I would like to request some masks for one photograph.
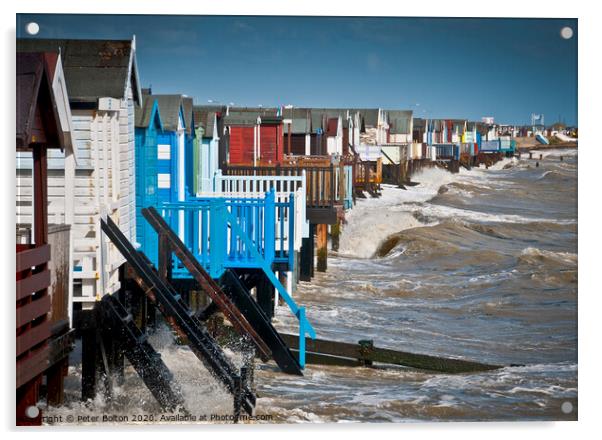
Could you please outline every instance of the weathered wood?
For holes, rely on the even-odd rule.
[[[50,247],[47,243],[43,245],[37,246],[32,248],[20,251],[16,255],[16,271],[19,272],[47,262],[50,260]]]
[[[339,365],[350,366],[350,360],[354,360],[356,364],[361,365],[371,362],[406,366],[414,368],[447,373],[461,373],[493,370],[501,368],[501,366],[471,361],[421,354],[412,353],[374,347],[369,344],[356,344],[324,340],[317,339],[313,340],[308,339],[306,343],[307,361],[311,363],[312,356],[317,362],[324,361],[333,362],[328,365]],[[298,337],[290,334],[280,334],[292,350],[298,349]],[[339,358],[344,359],[336,364]]]
[[[318,224],[317,227],[317,270],[324,273],[327,269],[327,236],[328,226],[324,224]]]
[[[310,281],[313,275],[314,257],[314,246],[315,224],[310,223],[309,232],[309,237],[302,239],[302,245],[300,255],[300,275],[299,277],[301,281]]]
[[[262,310],[270,320],[274,317],[275,300],[275,289],[273,285],[270,281],[265,274],[260,274],[260,280],[256,287],[256,294],[257,302]]]
[[[47,403],[52,406],[56,406],[62,404],[64,400],[64,376],[66,375],[66,371],[68,367],[68,358],[65,358],[49,368],[46,373],[47,377]]]

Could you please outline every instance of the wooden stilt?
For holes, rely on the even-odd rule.
[[[333,251],[338,251],[339,249],[341,228],[340,219],[337,223],[331,226],[331,247]]]
[[[328,226],[324,224],[319,224],[321,225],[317,225],[317,270],[324,273],[327,269],[327,230]]]
[[[314,257],[314,243],[315,225],[310,223],[309,232],[309,238],[302,238],[302,245],[300,255],[300,274],[299,279],[302,281],[310,281],[313,275]]]
[[[49,368],[46,373],[47,377],[47,401],[48,405],[55,406],[62,404],[64,401],[64,377],[67,373],[68,363],[68,357],[66,357]]]
[[[266,275],[262,273],[261,278],[256,287],[257,291],[257,302],[268,318],[273,318],[274,314],[274,287],[270,280],[268,279]]]
[[[37,426],[41,425],[41,411],[36,407],[41,383],[41,376],[38,376],[17,389],[16,396],[16,426]]]
[[[82,331],[82,400],[85,401],[94,399],[96,395],[97,379],[97,351],[98,347],[97,332],[95,328],[87,328]]]

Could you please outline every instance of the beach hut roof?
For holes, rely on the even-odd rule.
[[[193,111],[195,127],[203,127],[203,137],[209,138],[213,138],[214,124],[215,119],[218,112],[212,110],[208,110],[207,107],[199,106],[194,106]]]
[[[261,118],[262,123],[280,123],[283,117],[277,116],[278,109],[273,108],[248,108],[230,108],[227,116],[225,116],[224,121],[225,125],[243,126],[256,125],[259,117]]]
[[[135,127],[140,128],[148,128],[151,122],[153,115],[153,111],[156,101],[155,97],[151,95],[145,94],[143,88],[143,102],[142,106],[137,106],[135,109]],[[157,106],[157,116],[159,119],[159,123],[162,129],[162,120],[161,122],[159,111]]]
[[[56,54],[30,53],[17,53],[16,62],[16,95],[17,99],[16,112],[16,146],[25,148],[35,141],[36,114],[45,119],[49,119],[43,125],[45,129],[50,131],[45,132],[47,146],[61,147],[58,126],[58,115],[48,109],[55,109],[57,104],[52,91],[50,66],[46,57],[52,56],[56,58]],[[47,107],[42,109],[38,108],[40,103],[45,103]]]
[[[194,115],[193,106],[193,98],[184,96],[183,95],[182,100],[183,111],[185,123],[185,130],[187,134],[191,135],[194,125],[195,127],[193,113]]]
[[[178,127],[178,122],[181,110],[183,113],[183,104],[182,95],[149,95],[157,101],[164,130],[169,131],[177,131]],[[185,123],[185,127],[188,125],[186,119],[184,119]]]
[[[357,109],[350,109],[350,112],[356,113],[356,112],[360,114],[360,120],[362,120],[364,126],[370,126],[375,127],[378,125],[379,115],[379,108],[371,109]]]
[[[390,131],[391,134],[406,134],[410,132],[411,123],[412,119],[412,110],[386,110],[388,116]]]
[[[99,97],[125,98],[128,79],[131,79],[134,100],[141,105],[141,94],[135,57],[135,47],[133,41],[127,40],[86,40],[21,38],[17,40],[16,48],[18,52],[57,52],[61,54],[63,68],[71,102],[96,103]]]
[[[306,134],[311,132],[311,122],[310,113],[309,109],[305,108],[298,108],[286,109],[286,107],[283,111],[283,119],[292,119],[291,126],[291,134]],[[288,124],[284,124],[284,133],[288,134],[289,129]]]

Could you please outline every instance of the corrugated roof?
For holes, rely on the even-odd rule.
[[[60,52],[70,100],[76,102],[96,102],[98,98],[103,97],[124,98],[128,76],[130,61],[132,54],[132,42],[128,40],[82,40],[25,38],[17,40],[16,48],[18,52]],[[134,99],[140,101],[135,62],[132,70],[133,80]]]

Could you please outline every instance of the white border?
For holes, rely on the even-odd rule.
[[[81,13],[272,15],[424,16],[505,17],[577,17],[579,21],[579,123],[581,148],[579,159],[579,422],[537,423],[429,423],[398,425],[360,425],[294,426],[182,427],[179,431],[205,436],[241,435],[262,438],[268,435],[298,438],[315,435],[325,429],[346,437],[370,437],[373,430],[398,436],[418,436],[422,438],[503,439],[544,435],[546,439],[587,437],[597,431],[600,366],[600,336],[601,291],[597,271],[600,260],[599,214],[601,163],[598,151],[602,151],[602,141],[599,134],[602,98],[600,91],[600,59],[601,23],[594,2],[564,2],[558,1],[532,2],[506,0],[500,3],[476,1],[368,2],[306,0],[302,2],[230,0],[226,2],[192,2],[188,4],[148,0],[106,0],[102,2],[23,0],[2,3],[3,51],[2,110],[0,122],[4,138],[3,147],[2,199],[14,209],[14,171],[15,167],[12,147],[14,128],[14,86],[15,12]],[[13,287],[14,257],[12,244],[5,246],[1,268],[3,280],[8,280],[3,293],[5,316],[3,341],[14,341]],[[6,429],[10,430],[14,422],[13,363],[14,345],[4,344],[5,349],[1,374],[6,386],[0,410]],[[42,435],[62,438],[78,431],[66,429],[59,431],[46,429],[43,433],[34,431],[10,433],[25,437]],[[14,234],[14,210],[2,217],[3,229],[12,241]],[[175,427],[141,427],[149,435],[163,436]],[[96,430],[85,434],[105,438],[108,433]]]

